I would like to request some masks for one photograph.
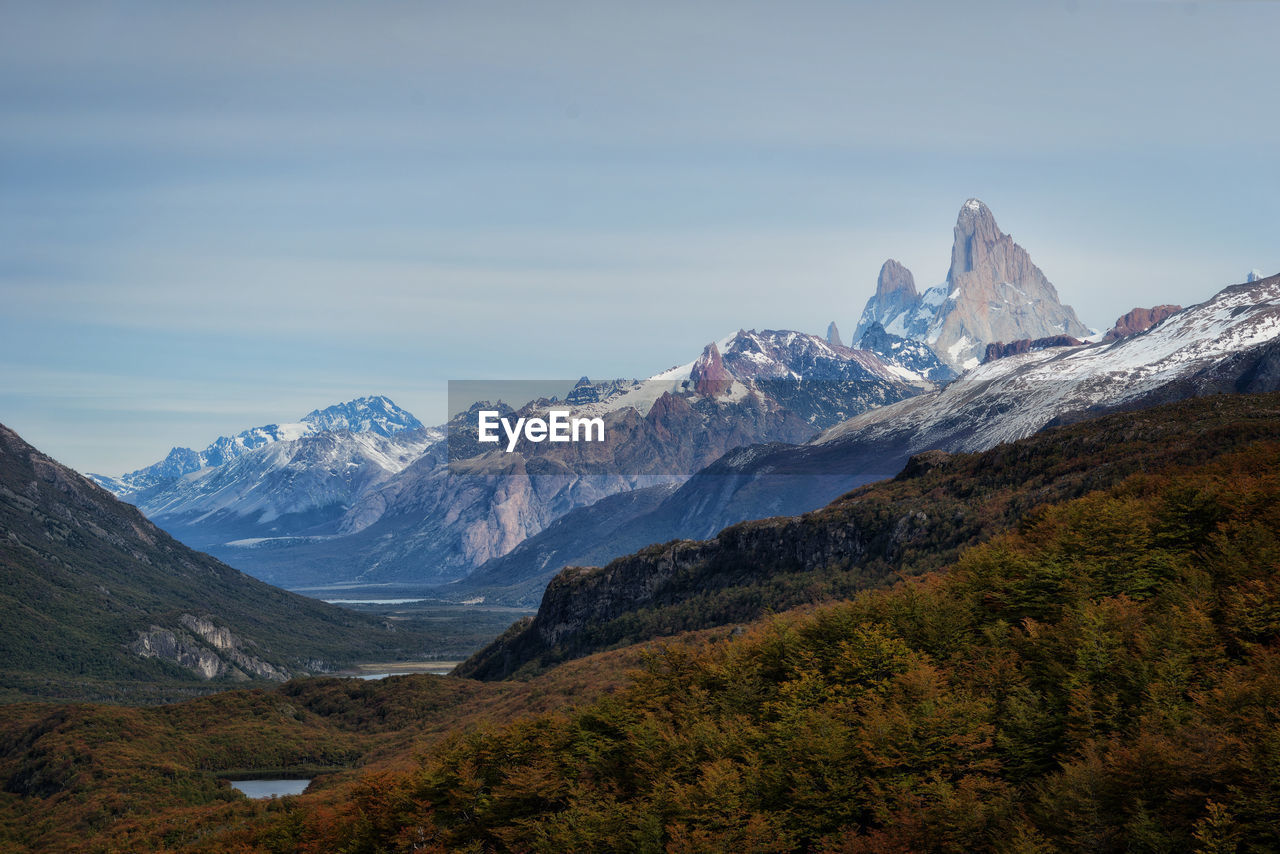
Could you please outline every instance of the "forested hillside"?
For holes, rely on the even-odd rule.
[[[970,852],[1273,851],[1280,847],[1280,734],[1275,725],[1280,685],[1280,445],[1268,440],[1174,475],[1136,474],[1109,489],[1043,509],[1009,532],[963,554],[952,569],[809,613],[767,620],[733,641],[693,652],[676,646],[655,657],[629,688],[568,716],[542,717],[458,738],[413,771],[365,781],[344,805],[291,815],[282,851],[713,851]]]

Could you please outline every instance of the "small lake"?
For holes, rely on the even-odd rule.
[[[228,780],[231,786],[250,798],[259,799],[301,794],[312,780],[309,779],[265,779],[261,780]]]
[[[337,673],[333,675],[370,680],[379,680],[392,676],[418,674],[446,675],[458,665],[459,661],[427,661],[423,662],[401,662],[369,663],[357,665],[350,670]]]

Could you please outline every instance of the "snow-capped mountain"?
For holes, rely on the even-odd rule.
[[[402,431],[423,429],[423,425],[411,414],[395,405],[391,400],[383,396],[370,396],[310,412],[297,422],[267,425],[248,429],[229,437],[220,437],[200,452],[184,447],[174,447],[164,460],[138,470],[116,477],[90,473],[90,478],[119,497],[124,497],[204,469],[222,466],[248,452],[274,443],[293,440],[314,434],[342,430],[374,433],[385,437]]]
[[[885,261],[878,278],[876,292],[866,305],[854,335],[857,346],[872,348],[863,338],[876,323],[893,336],[925,342],[943,362],[960,372],[980,364],[988,344],[1065,335],[1082,338],[1090,334],[1070,307],[1062,304],[1054,287],[1021,246],[999,229],[990,210],[978,199],[969,199],[962,205],[955,228],[950,266],[945,283],[918,293],[911,272],[894,260]]]
[[[189,545],[203,549],[233,541],[299,536],[334,536],[357,531],[377,517],[352,513],[359,500],[399,472],[444,438],[444,430],[424,428],[416,418],[383,396],[362,398],[309,413],[298,422],[249,429],[230,437],[221,437],[200,453],[176,447],[164,461],[117,479],[93,478]]]
[[[336,536],[356,532],[378,517],[352,512],[361,499],[421,457],[424,452],[443,438],[443,430],[417,429],[386,436],[372,432],[327,431],[279,441],[250,450],[221,465],[207,467],[123,497],[157,523],[191,546],[204,549],[228,542],[303,536]]]
[[[859,346],[873,353],[886,363],[900,367],[936,383],[947,383],[956,376],[956,371],[940,360],[929,345],[921,341],[890,334],[878,321],[874,321],[863,331],[859,341]]]
[[[906,454],[928,449],[976,451],[1028,435],[1047,424],[1151,402],[1220,391],[1270,391],[1280,387],[1280,275],[1226,288],[1209,300],[1174,313],[1143,332],[1110,343],[1041,350],[1006,358],[977,367],[944,389],[861,415],[827,431],[813,444],[834,446],[855,442],[878,442],[888,437],[898,437]]]
[[[643,415],[665,394],[693,400],[706,399],[724,402],[739,401],[754,393],[772,400],[806,422],[819,428],[835,424],[861,411],[933,389],[933,381],[924,374],[939,363],[935,361],[923,372],[865,350],[847,347],[812,334],[785,330],[742,330],[705,346],[698,358],[641,381],[615,381],[591,384],[584,377],[568,398],[582,414],[595,415],[632,407]]]

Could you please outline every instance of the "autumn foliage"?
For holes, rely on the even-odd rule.
[[[408,771],[365,779],[344,802],[313,811],[302,806],[272,829],[269,851],[793,851],[887,852],[1270,851],[1280,849],[1280,447],[1266,443],[1175,475],[1131,477],[1113,489],[1045,509],[1012,532],[965,553],[952,569],[809,613],[781,616],[756,625],[744,636],[693,651],[674,645],[653,656],[631,685],[572,714],[539,717],[459,736]]]
[[[0,835],[40,850],[266,852],[644,851],[995,852],[1259,852],[1280,850],[1280,442],[1266,440],[1155,473],[1138,472],[1105,489],[1033,510],[1012,529],[964,552],[948,567],[843,601],[655,647],[618,691],[596,689],[607,670],[585,671],[576,686],[560,681],[555,703],[538,700],[553,682],[484,685],[456,679],[421,679],[366,687],[325,680],[147,710],[94,707],[22,707],[3,734],[5,788]],[[237,762],[260,748],[280,763],[359,765],[309,794],[268,804],[245,802],[196,772]],[[586,660],[553,669],[539,679],[562,679],[576,667],[601,667]],[[157,810],[140,809],[138,799],[154,798]]]

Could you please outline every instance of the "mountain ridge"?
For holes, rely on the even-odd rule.
[[[126,699],[205,690],[210,680],[285,679],[291,675],[328,670],[359,655],[402,657],[416,652],[417,633],[390,628],[381,621],[272,587],[182,544],[96,484],[39,452],[6,426],[0,425],[0,601],[7,617],[0,624],[0,666],[7,692]]]

